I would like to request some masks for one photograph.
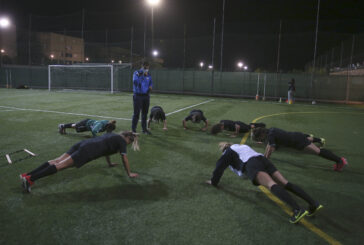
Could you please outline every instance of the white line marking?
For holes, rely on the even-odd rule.
[[[6,157],[9,164],[12,164],[12,162],[9,155],[7,154],[6,153]]]
[[[14,111],[16,110],[0,110],[0,112],[5,112]]]
[[[183,108],[180,109],[166,114],[166,116],[168,116],[176,113],[190,108],[195,107],[199,105],[205,104],[211,102],[215,100],[213,99],[211,99],[206,101],[193,105]]]
[[[107,116],[93,115],[78,113],[64,112],[47,110],[33,109],[20,108],[14,107],[4,106],[0,106],[2,108],[12,109],[16,110],[31,111],[40,112],[53,113],[60,114],[73,115],[90,117],[105,118],[111,119],[124,120],[130,121],[133,119],[127,118],[123,118],[111,117]]]
[[[26,149],[24,149],[24,151],[33,156],[37,156],[35,154]]]

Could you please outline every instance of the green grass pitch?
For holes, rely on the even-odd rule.
[[[162,131],[162,124],[152,124],[152,136],[140,135],[141,152],[133,152],[129,147],[128,155],[132,171],[140,174],[139,178],[131,179],[126,176],[119,155],[113,155],[112,160],[120,165],[110,169],[103,158],[96,160],[79,169],[68,169],[36,182],[31,194],[23,193],[18,175],[64,153],[75,143],[88,137],[90,133],[59,135],[57,129],[58,124],[78,121],[92,116],[72,115],[83,114],[117,118],[117,131],[130,130],[131,121],[132,111],[132,95],[127,93],[113,95],[91,92],[50,92],[43,90],[0,90],[0,244],[234,244],[327,244],[328,242],[300,224],[294,226],[287,221],[289,217],[281,208],[247,180],[243,180],[227,169],[221,180],[219,190],[203,183],[210,177],[220,153],[216,145],[221,141],[239,143],[243,137],[231,138],[222,133],[216,136],[200,131],[201,125],[191,125],[189,130],[182,130],[182,120],[192,108],[174,113],[168,116],[168,131]],[[270,127],[277,127],[291,131],[299,131],[326,138],[326,148],[348,159],[350,165],[341,173],[332,171],[332,163],[319,157],[287,149],[280,149],[272,155],[272,161],[288,180],[299,185],[324,205],[324,209],[315,217],[305,219],[342,244],[359,244],[364,242],[363,226],[364,214],[364,153],[363,149],[364,127],[364,108],[359,106],[294,104],[290,105],[249,100],[173,95],[151,94],[151,106],[160,105],[168,113],[213,99],[214,100],[194,107],[203,110],[211,125],[222,119],[240,120],[247,123],[261,116],[279,113],[288,113],[261,119]],[[39,155],[8,166],[4,154],[24,148],[28,149]],[[260,152],[265,151],[262,146],[252,144],[248,138],[247,143]],[[305,203],[295,197],[300,204]]]

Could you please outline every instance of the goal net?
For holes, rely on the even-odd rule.
[[[118,65],[92,64],[81,64],[77,65],[48,65],[48,87],[49,91],[55,89],[87,90],[111,91],[109,93],[113,93],[117,90],[118,76],[118,70],[130,67],[128,64]]]

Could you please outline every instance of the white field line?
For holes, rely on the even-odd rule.
[[[6,112],[13,111],[17,111],[15,110],[0,110],[0,112]]]
[[[167,116],[177,113],[181,111],[183,111],[190,108],[195,107],[199,105],[205,104],[210,102],[214,101],[214,99],[210,99],[210,100],[205,101],[197,104],[186,107],[180,109],[166,114],[166,116]]]
[[[127,118],[121,118],[105,116],[96,115],[92,115],[80,113],[63,112],[59,111],[46,110],[34,109],[30,109],[13,107],[5,106],[0,106],[0,108],[12,109],[13,110],[31,111],[37,112],[54,113],[59,114],[72,115],[89,117],[93,117],[109,119],[113,119],[130,121],[133,119]]]

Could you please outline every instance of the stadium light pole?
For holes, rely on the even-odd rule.
[[[151,47],[153,50],[154,46],[154,7],[160,4],[160,0],[147,0],[148,5],[151,7],[151,30],[152,34],[151,41]]]

